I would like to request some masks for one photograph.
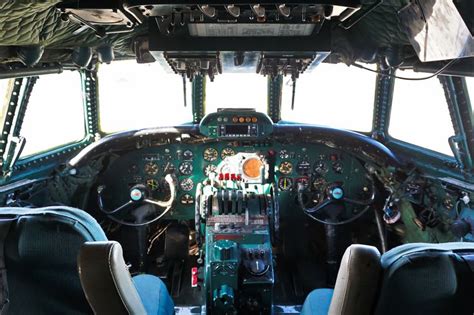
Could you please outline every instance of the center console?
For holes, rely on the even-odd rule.
[[[274,277],[274,271],[272,251],[272,238],[275,210],[277,201],[273,194],[274,185],[268,181],[268,165],[264,157],[254,153],[238,153],[223,160],[204,182],[198,184],[196,192],[196,227],[198,242],[204,255],[204,285],[206,297],[206,314],[271,314]],[[243,132],[244,128],[238,133],[229,133],[230,129],[236,131],[226,125],[221,117],[222,125],[216,124],[216,137],[233,137],[238,134],[238,137],[253,137],[251,125],[245,125],[250,133]],[[256,123],[257,133],[266,129],[258,124],[258,117]]]

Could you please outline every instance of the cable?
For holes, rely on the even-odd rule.
[[[362,69],[379,74],[385,76],[392,77],[398,79],[413,81],[417,81],[426,80],[434,77],[440,74],[455,62],[457,61],[457,59],[453,59],[450,61],[437,71],[433,74],[429,76],[420,78],[412,78],[402,77],[390,74],[384,73],[380,71],[371,69],[359,64],[355,63],[351,64],[354,66],[358,68]]]

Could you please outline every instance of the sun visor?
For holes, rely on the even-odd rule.
[[[454,59],[474,56],[474,39],[465,22],[456,7],[451,0],[427,0],[412,2],[399,11],[399,17],[407,35],[420,60],[424,62],[436,61]]]

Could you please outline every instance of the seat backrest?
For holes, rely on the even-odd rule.
[[[109,241],[107,242],[92,242],[83,244],[78,259],[78,265],[80,278],[85,294],[95,314],[114,314],[118,315],[125,314],[146,314],[145,308],[134,284],[123,257],[122,246],[117,242]]]
[[[381,277],[380,254],[376,247],[358,244],[353,244],[347,248],[341,262],[336,281],[333,295],[329,309],[329,314],[334,315],[342,315],[349,314],[353,315],[364,314],[370,314],[376,298],[378,289],[378,285]]]
[[[0,220],[11,222],[4,228],[6,235],[3,242],[3,252],[6,271],[6,286],[8,290],[9,302],[6,307],[6,314],[90,314],[91,310],[83,293],[77,271],[76,259],[81,245],[87,241],[93,241],[106,240],[106,236],[98,223],[92,217],[82,210],[68,207],[48,207],[35,209],[27,208],[0,208]]]
[[[394,314],[428,314],[432,315],[443,314],[470,315],[474,314],[474,243],[449,243],[433,244],[415,243],[400,246],[393,249],[382,256],[383,279],[380,294],[376,308],[375,314],[389,315]]]

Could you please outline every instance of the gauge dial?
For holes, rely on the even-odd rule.
[[[322,177],[318,177],[313,180],[312,185],[313,189],[317,191],[323,191],[326,185],[326,180]]]
[[[296,170],[299,175],[309,175],[311,171],[311,165],[307,160],[303,160],[298,163],[296,167]]]
[[[194,185],[194,184],[191,178],[184,178],[180,183],[180,188],[184,191],[191,191],[193,189]]]
[[[314,169],[316,173],[321,174],[325,174],[327,171],[327,167],[324,161],[320,160],[321,161],[316,162]]]
[[[293,169],[293,166],[291,162],[287,161],[282,161],[279,166],[279,170],[282,174],[287,175],[291,173]]]
[[[192,160],[194,155],[192,151],[190,150],[185,150],[183,153],[183,159],[186,160]]]
[[[158,189],[159,185],[157,181],[158,180],[153,179],[149,179],[146,181],[146,185],[150,190],[154,191]]]
[[[232,148],[226,147],[228,148],[224,148],[221,152],[221,158],[222,160],[226,158],[227,157],[232,156],[236,154],[234,150]]]
[[[211,162],[217,160],[218,155],[218,151],[216,149],[212,148],[206,148],[203,154],[203,159],[209,162]]]
[[[148,175],[156,175],[158,173],[159,169],[158,165],[156,163],[150,162],[148,163],[146,163],[144,167],[144,172]]]
[[[204,169],[204,173],[208,178],[210,174],[216,171],[217,167],[216,165],[212,164],[208,164]]]
[[[291,190],[292,186],[293,186],[293,182],[291,178],[285,177],[281,177],[278,182],[278,186],[280,190],[285,191]]]
[[[180,199],[180,203],[183,205],[190,205],[194,203],[194,197],[192,195],[188,194],[183,194],[185,195],[182,195]]]
[[[309,179],[306,177],[300,177],[302,178],[297,178],[296,181],[296,185],[302,184],[304,189],[307,189],[309,185]]]
[[[242,167],[242,171],[245,176],[251,179],[255,179],[261,176],[261,169],[263,165],[262,161],[260,159],[256,158],[249,158],[243,163]]]
[[[193,166],[191,162],[189,162],[185,161],[179,165],[179,172],[183,175],[191,175],[193,170]]]

